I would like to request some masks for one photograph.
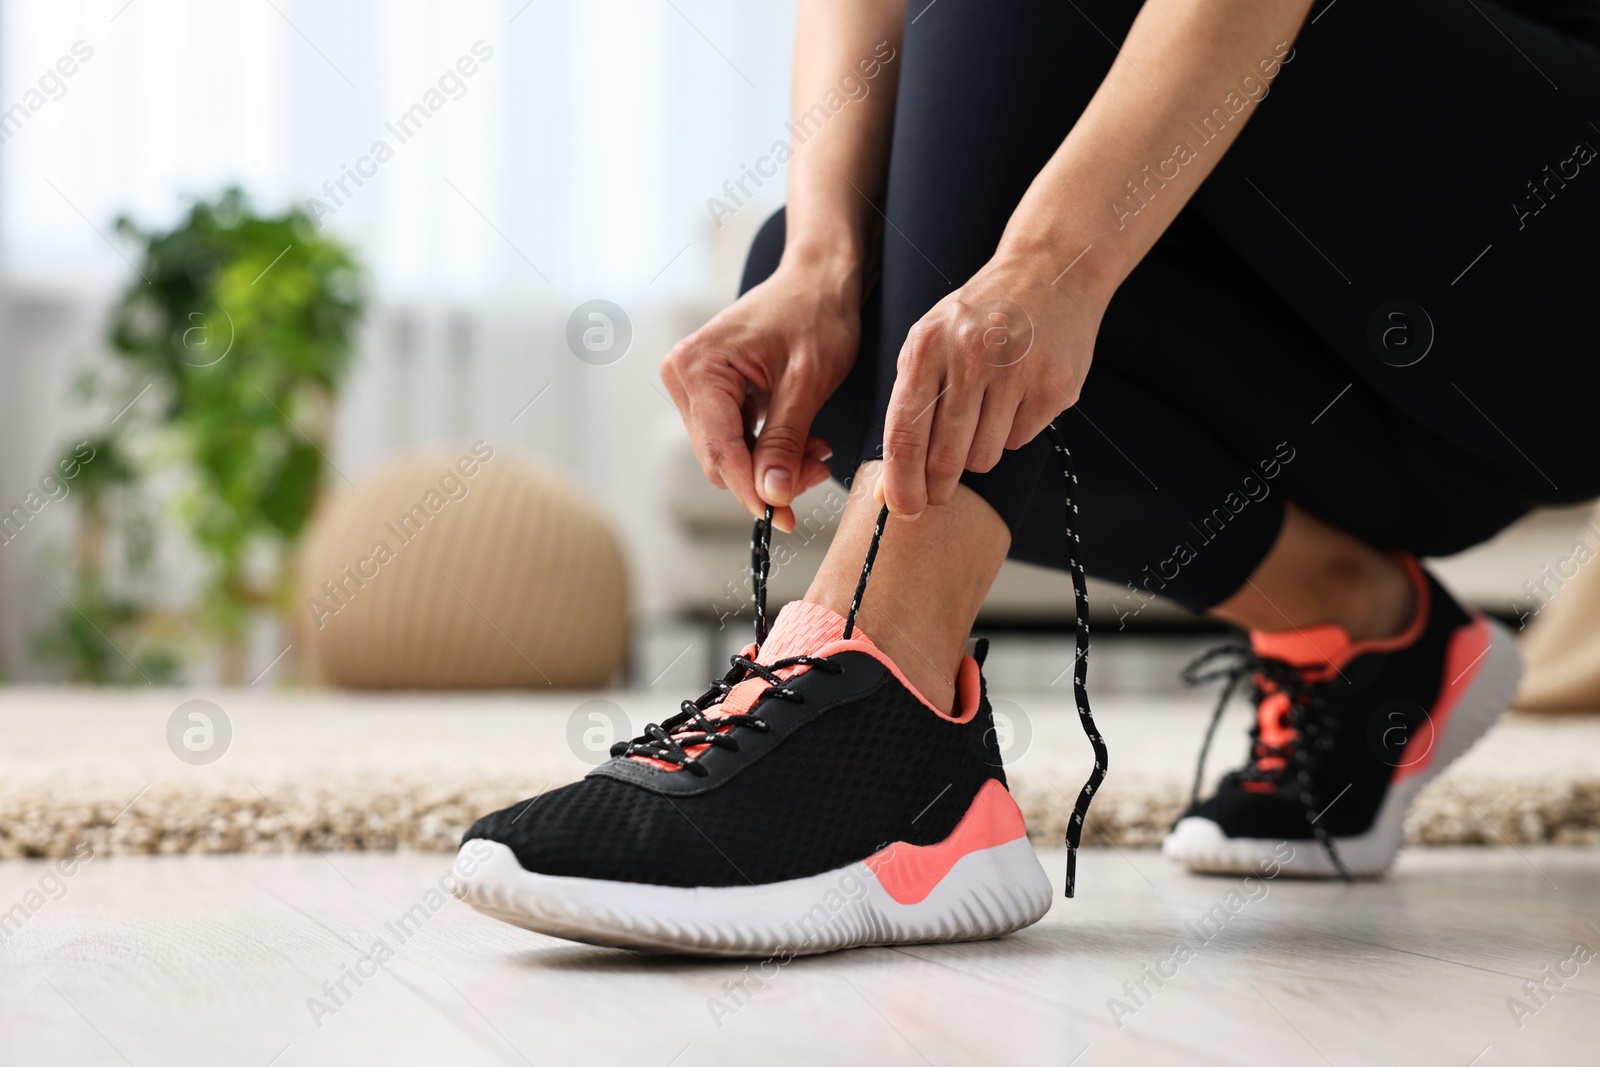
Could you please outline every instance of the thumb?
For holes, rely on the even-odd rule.
[[[822,402],[786,381],[772,397],[766,418],[756,440],[754,452],[755,479],[758,491],[766,502],[779,507],[788,505],[801,490],[800,478],[811,423]]]

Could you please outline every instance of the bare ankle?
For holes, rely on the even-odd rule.
[[[960,713],[955,707],[956,681],[969,629],[958,634],[951,630],[943,632],[918,627],[925,632],[910,633],[886,610],[870,611],[863,609],[859,621],[862,631],[887,655],[914,690],[936,709],[947,714]]]
[[[1405,630],[1415,613],[1415,593],[1408,573],[1394,556],[1379,553],[1376,558],[1354,562],[1341,559],[1331,568],[1333,572],[1325,579],[1329,600],[1327,611],[1355,640],[1371,640],[1395,636]]]
[[[1251,629],[1272,631],[1326,624],[1340,625],[1354,640],[1380,639],[1401,633],[1411,621],[1416,610],[1414,590],[1409,572],[1395,555],[1377,550],[1290,504],[1278,540],[1241,589],[1210,613]]]
[[[881,541],[870,587],[858,613],[858,625],[886,653],[916,690],[935,707],[947,711],[954,706],[957,676],[965,643],[983,600],[1009,548],[1009,532],[997,513],[974,492],[962,486],[949,505],[928,508],[915,523],[892,518]],[[859,471],[837,535],[805,599],[845,615],[849,610],[879,510],[871,495],[878,464],[867,464]]]

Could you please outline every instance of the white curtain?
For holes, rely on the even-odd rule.
[[[10,1],[4,5],[3,106],[11,106],[79,40],[94,53],[0,149],[4,194],[5,269],[10,277],[75,285],[122,281],[128,268],[93,232],[122,211],[150,223],[174,219],[184,194],[209,194],[229,182],[242,182],[267,207],[306,200],[382,138],[396,155],[328,224],[360,245],[386,299],[541,302],[603,288],[620,302],[694,292],[706,279],[704,201],[783,132],[792,5],[726,0],[497,0],[493,2],[226,0],[107,0],[87,5]],[[420,100],[477,43],[492,54],[413,139],[402,145],[383,127]],[[686,243],[691,249],[651,287],[651,280]]]
[[[766,0],[324,0],[104,0],[87,4],[0,0],[0,270],[5,296],[0,347],[0,499],[9,502],[39,477],[69,435],[115,412],[84,412],[68,395],[73,373],[103,358],[103,309],[133,277],[133,252],[112,230],[119,213],[150,227],[173,223],[190,195],[207,196],[237,182],[267,211],[316,198],[335,210],[324,227],[354,245],[368,269],[373,300],[359,363],[342,403],[336,464],[354,476],[396,450],[434,440],[481,437],[542,453],[579,477],[617,518],[633,552],[644,610],[662,602],[653,576],[664,567],[659,535],[626,527],[655,522],[650,454],[674,416],[655,383],[655,363],[673,340],[730,298],[742,249],[755,225],[783,200],[781,176],[719,228],[705,202],[784,134],[794,5]],[[52,594],[33,577],[38,543],[0,552],[0,663],[19,670],[25,634]],[[600,368],[579,362],[564,345],[566,318],[577,304],[597,297],[622,305],[634,323],[634,345],[620,363]],[[438,106],[403,142],[388,128],[417,103]],[[323,187],[358,166],[370,175],[333,200]],[[366,158],[380,139],[393,153],[382,164]]]

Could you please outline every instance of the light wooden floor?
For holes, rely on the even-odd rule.
[[[652,958],[561,943],[485,919],[453,900],[413,923],[403,943],[392,928],[447,869],[448,857],[421,853],[92,859],[58,888],[41,861],[0,863],[0,907],[38,905],[0,944],[0,1064],[177,1064],[293,1067],[312,1064],[632,1064],[655,1067],[782,1062],[829,1064],[1246,1064],[1547,1065],[1600,1063],[1600,957],[1587,964],[1519,1027],[1507,1003],[1548,964],[1554,972],[1580,942],[1600,951],[1600,850],[1544,848],[1411,850],[1388,882],[1356,886],[1185,877],[1153,852],[1094,850],[1082,858],[1080,899],[1058,900],[1043,923],[1010,938],[980,944],[859,951],[768,966],[768,981],[735,998],[726,985],[746,977],[745,965]],[[321,988],[355,966],[380,939],[395,949],[390,960],[336,1004]],[[1135,1001],[1122,986],[1161,964],[1181,941],[1194,955]],[[1209,941],[1189,927],[1236,890],[1236,911]],[[335,1010],[317,1025],[307,1000],[315,996]],[[1043,856],[1059,885],[1062,855]],[[1108,998],[1133,1010],[1114,1023]]]

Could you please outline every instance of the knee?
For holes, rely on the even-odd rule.
[[[752,242],[746,261],[739,291],[742,295],[771,276],[781,261],[786,239],[786,208],[780,208],[763,223]]]

